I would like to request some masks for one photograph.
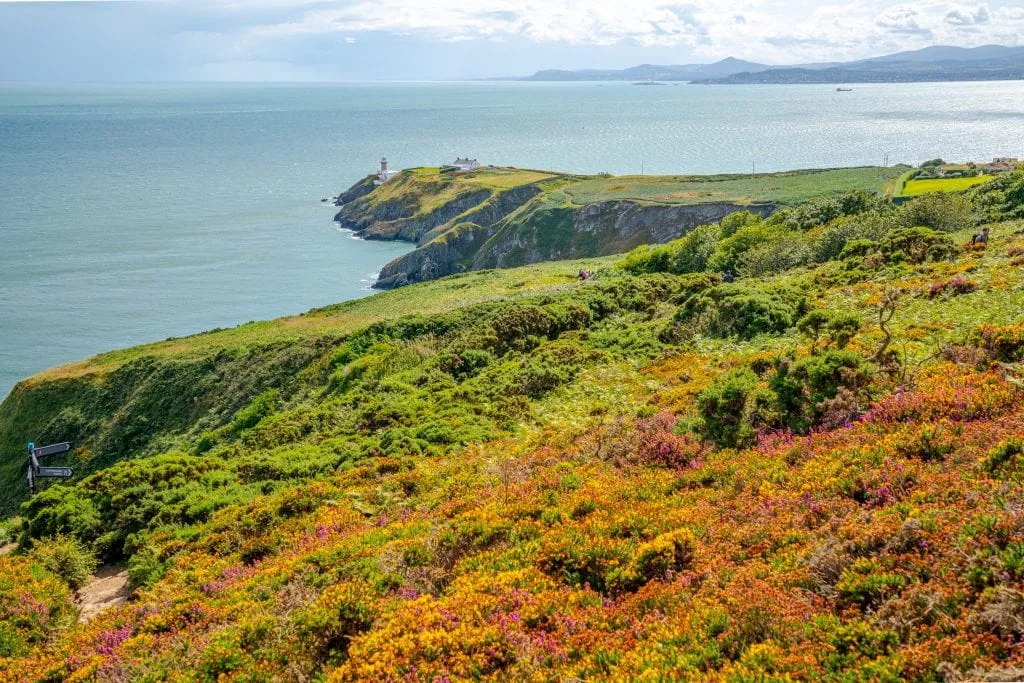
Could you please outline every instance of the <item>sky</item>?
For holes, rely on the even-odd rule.
[[[707,63],[731,56],[765,63],[783,64],[860,59],[937,44],[969,47],[987,44],[1024,45],[1024,0],[992,0],[983,3],[934,1],[896,2],[885,0],[121,0],[106,1],[0,0],[0,82],[264,81],[449,80],[526,75],[545,68],[622,68],[642,63],[672,64]]]

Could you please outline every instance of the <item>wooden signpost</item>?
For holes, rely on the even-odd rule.
[[[41,467],[38,458],[70,452],[72,444],[65,442],[36,448],[33,442],[28,444],[28,472],[27,476],[29,491],[32,496],[36,493],[35,480],[42,477],[55,478],[67,478],[73,476],[73,469],[66,467]]]

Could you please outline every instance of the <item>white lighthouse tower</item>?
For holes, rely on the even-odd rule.
[[[374,181],[375,185],[380,185],[390,180],[393,176],[397,174],[397,171],[392,171],[388,169],[388,163],[386,157],[381,159],[380,166],[380,170],[378,171],[376,180]]]

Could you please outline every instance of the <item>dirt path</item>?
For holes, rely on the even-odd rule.
[[[79,623],[86,623],[107,609],[124,603],[130,595],[127,570],[123,567],[117,566],[109,566],[101,569],[92,580],[79,591],[78,602],[80,608]]]
[[[12,552],[18,545],[14,543],[9,543],[4,545],[0,545],[0,556],[6,555]]]

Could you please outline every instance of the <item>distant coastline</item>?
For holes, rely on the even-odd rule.
[[[729,58],[710,64],[666,65],[644,64],[620,70],[585,69],[581,70],[541,70],[530,76],[511,80],[554,82],[587,81],[629,81],[639,85],[657,82],[684,82],[697,85],[893,83],[1024,80],[1024,47],[989,46],[966,48],[939,46],[846,63],[834,62],[812,64],[772,65]]]

